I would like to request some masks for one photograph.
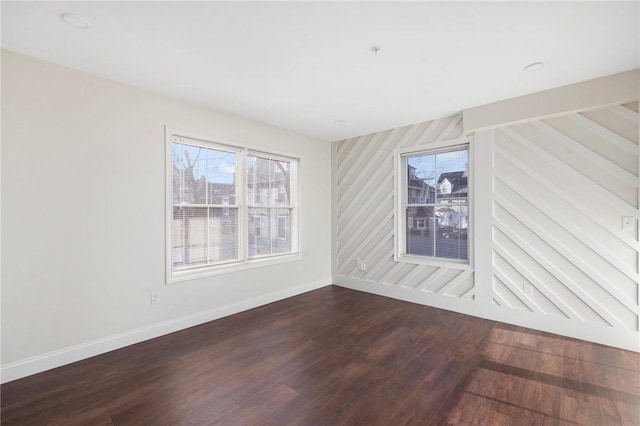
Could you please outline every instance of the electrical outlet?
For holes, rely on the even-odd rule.
[[[159,303],[159,292],[157,291],[153,292],[151,294],[150,300],[151,304],[155,304]]]
[[[367,266],[365,262],[361,261],[359,267],[360,271],[365,271],[367,270]]]
[[[526,295],[532,295],[533,293],[533,288],[531,284],[524,284],[523,288],[525,296]]]

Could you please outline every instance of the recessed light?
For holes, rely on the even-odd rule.
[[[67,24],[75,28],[81,29],[85,29],[89,28],[90,24],[87,20],[80,16],[76,14],[70,13],[62,13],[60,16],[61,20]]]
[[[347,122],[344,120],[337,120],[333,122],[335,123],[333,124],[338,125],[343,125]]]
[[[524,71],[531,72],[533,72],[541,70],[544,66],[545,65],[544,62],[534,62],[524,67]]]

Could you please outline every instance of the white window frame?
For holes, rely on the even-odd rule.
[[[473,149],[472,136],[457,139],[415,146],[400,148],[394,151],[395,183],[395,204],[394,224],[395,228],[394,237],[394,260],[398,262],[418,264],[464,270],[473,270],[473,264],[473,203]],[[434,154],[449,151],[464,146],[468,149],[468,174],[467,178],[468,186],[467,198],[468,214],[467,242],[468,246],[468,260],[462,260],[406,254],[406,226],[407,222],[405,211],[408,195],[407,184],[407,157],[418,154]]]
[[[177,130],[166,126],[165,131],[165,264],[166,283],[170,284],[183,281],[273,265],[302,259],[301,240],[301,207],[299,203],[301,196],[301,175],[302,160],[301,156],[271,152],[231,141],[203,136]],[[184,138],[189,140],[189,144],[202,147],[236,153],[237,159],[235,179],[236,187],[236,205],[220,205],[220,207],[237,208],[238,214],[237,219],[238,259],[230,260],[193,268],[174,271],[172,261],[173,182],[173,171],[172,152],[174,138]],[[281,253],[253,258],[249,258],[248,251],[249,212],[248,208],[246,180],[248,154],[291,162],[295,174],[290,180],[290,192],[291,200],[290,205],[291,213],[290,225],[291,251],[287,253]]]

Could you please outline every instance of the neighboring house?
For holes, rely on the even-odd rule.
[[[236,203],[235,196],[235,184],[233,183],[229,184],[225,183],[209,182],[208,185],[207,192],[208,204],[233,205]]]
[[[460,229],[466,229],[468,226],[468,205],[467,207],[468,183],[466,170],[462,171],[448,172],[440,174],[436,187],[438,191],[438,198],[441,203],[445,205],[437,209],[436,215],[439,227],[448,227]]]
[[[410,204],[427,204],[435,202],[435,195],[436,191],[434,187],[428,184],[425,179],[417,177],[416,172],[416,168],[408,164],[408,200]]]
[[[435,216],[438,227],[446,227],[464,229],[468,227],[467,188],[467,171],[460,171],[441,173],[435,187],[428,184],[425,179],[419,178],[416,174],[416,167],[408,165],[408,199],[410,204],[429,204],[436,203],[436,193],[438,200],[438,207],[434,215],[432,207],[417,207],[413,216],[408,218],[407,223],[409,229],[430,231]],[[465,204],[465,206],[459,206],[455,204]]]
[[[441,173],[437,182],[438,196],[440,198],[467,197],[467,176],[466,171],[457,171],[455,172],[451,172]]]
[[[196,179],[192,167],[178,168],[174,163],[173,170],[173,204],[210,204],[231,205],[235,204],[235,183],[228,183],[207,182],[205,176],[201,176]]]
[[[247,177],[247,195],[249,204],[260,205],[287,204],[288,200],[287,188],[288,184],[286,174],[288,170],[273,166],[277,162],[258,158],[255,162],[248,170]]]
[[[250,220],[249,227],[249,256],[259,256],[263,254],[271,254],[281,252],[288,252],[290,248],[290,223],[288,168],[288,163],[282,163],[272,160],[256,158],[254,164],[248,169],[247,178],[247,192],[248,202],[250,206],[249,211]]]
[[[435,187],[429,185],[425,179],[419,178],[416,174],[416,167],[408,165],[408,178],[407,182],[408,192],[407,196],[410,204],[427,204],[434,203],[436,191]],[[425,207],[416,207],[415,214],[408,218],[407,223],[408,228],[419,231],[427,231],[432,228],[433,218],[433,208]]]

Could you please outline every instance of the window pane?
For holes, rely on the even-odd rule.
[[[173,204],[235,204],[235,183],[236,153],[229,152],[179,143],[173,143]]]
[[[270,189],[270,160],[249,155],[247,158],[247,202],[251,205],[268,205]]]
[[[238,255],[237,232],[237,208],[184,207],[176,206],[173,210],[172,233],[172,261],[175,270],[201,266],[211,263],[237,259]]]
[[[271,230],[270,209],[266,208],[250,208],[249,211],[248,248],[248,253],[249,257],[253,257],[271,254]]]
[[[436,231],[437,236],[436,241],[436,257],[449,258],[453,259],[468,260],[468,241],[467,237],[468,225],[468,206],[464,205],[452,205],[448,206],[438,206],[436,213],[437,220]]]
[[[407,157],[407,204],[433,204],[438,199],[467,198],[468,148],[432,154],[421,154]]]
[[[207,220],[207,208],[187,207],[174,207],[172,240],[172,257],[174,268],[179,269],[192,265],[196,265],[205,262],[205,244]]]
[[[410,204],[426,204],[435,202],[435,155],[422,155],[418,156],[409,157],[407,163],[407,185],[408,183],[407,202]]]
[[[249,232],[248,239],[249,257],[256,257],[275,254],[287,253],[291,252],[291,234],[290,230],[291,222],[291,218],[290,209],[260,208],[249,208]]]
[[[406,209],[406,241],[407,245],[406,250],[407,254],[427,256],[434,256],[435,252],[434,247],[435,242],[434,227],[434,206],[428,207],[411,207]]]
[[[435,154],[436,160],[436,165],[435,172],[437,179],[436,191],[438,199],[467,198],[468,149],[459,150]]]
[[[289,205],[290,173],[290,162],[271,160],[272,194],[272,199],[269,201],[277,205]]]
[[[277,209],[276,212],[277,216],[276,221],[276,229],[274,243],[274,253],[287,253],[291,251],[291,239],[290,226],[291,218],[289,209]]]
[[[238,259],[238,238],[237,227],[238,208],[209,208],[209,255],[208,253],[209,262],[217,262]]]

